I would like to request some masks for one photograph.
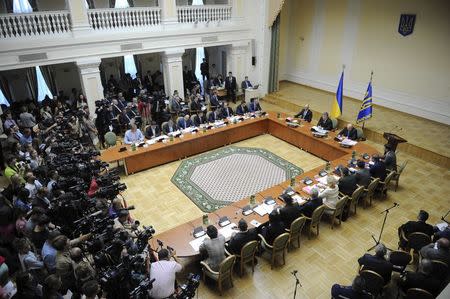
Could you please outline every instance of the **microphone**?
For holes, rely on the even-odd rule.
[[[291,272],[292,275],[296,275],[298,272],[298,270],[295,270]]]
[[[400,205],[396,202],[394,202],[394,206],[398,206]]]

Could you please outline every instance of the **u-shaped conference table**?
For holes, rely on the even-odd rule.
[[[300,126],[295,128],[289,126],[286,121],[286,115],[269,112],[267,115],[245,120],[236,124],[230,123],[223,127],[204,132],[200,131],[195,134],[187,134],[182,138],[176,138],[172,141],[164,143],[160,142],[146,147],[141,147],[132,152],[128,145],[126,151],[119,152],[120,146],[110,148],[102,152],[101,159],[106,162],[123,161],[127,174],[133,173],[214,149],[263,134],[270,134],[322,159],[331,163],[331,169],[338,165],[347,165],[352,156],[354,150],[359,159],[364,152],[370,155],[377,153],[376,149],[360,141],[351,148],[344,148],[334,139],[336,132],[330,132],[326,138],[316,138],[311,131],[312,125],[306,122],[301,122]],[[202,226],[203,218],[199,217],[156,235],[150,241],[153,248],[157,248],[156,239],[162,240],[165,244],[175,248],[179,257],[190,257],[198,255],[198,251],[189,243],[194,240],[193,231],[195,227]],[[208,214],[209,223],[216,225],[220,232],[220,228],[218,224],[219,217],[227,216],[231,222],[237,223],[238,219],[245,218],[249,224],[253,219],[261,223],[268,222],[268,215],[261,216],[255,212],[247,216],[242,215],[242,208],[248,205],[250,198],[244,198],[239,201]],[[284,204],[277,198],[291,183],[290,179],[254,195],[257,203],[261,203],[266,197],[270,196],[274,198],[278,204]],[[302,190],[306,185],[301,181],[306,177],[313,178],[325,167],[325,161],[323,166],[313,169],[296,177],[294,189],[303,197],[309,196]]]

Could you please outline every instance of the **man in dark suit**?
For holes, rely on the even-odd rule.
[[[214,81],[214,86],[222,86],[224,83],[223,79],[221,74],[220,74],[214,79],[213,83]]]
[[[352,286],[345,286],[337,284],[333,284],[331,291],[332,298],[336,298],[361,299],[371,299],[372,297],[370,294],[365,291],[366,285],[365,279],[360,276],[356,276],[354,280],[353,281]]]
[[[178,121],[177,126],[181,129],[185,129],[190,127],[194,125],[193,124],[190,118],[190,116],[191,115],[187,114],[185,116],[178,119]]]
[[[285,206],[284,207],[280,209],[280,215],[281,219],[285,225],[286,228],[290,228],[291,223],[301,215],[300,209],[297,203],[294,204],[293,199],[292,197],[286,194],[283,194],[282,196],[284,200],[285,204]]]
[[[434,243],[427,245],[420,250],[420,255],[424,258],[426,258],[432,260],[438,260],[444,262],[448,265],[450,264],[450,242],[448,239],[444,238],[440,238]]]
[[[162,129],[163,133],[167,135],[169,133],[171,133],[178,130],[178,128],[176,124],[171,120],[173,119],[169,119],[169,121],[164,125],[163,125]]]
[[[203,112],[199,112],[194,118],[194,125],[198,127],[202,124],[205,124],[207,122],[206,117],[205,117]]]
[[[220,103],[218,97],[218,93],[217,89],[213,89],[212,93],[210,97],[210,104],[212,109],[216,109],[215,108],[220,106]]]
[[[356,182],[359,186],[363,186],[366,188],[367,188],[371,181],[371,175],[369,169],[365,168],[365,162],[361,160],[358,160],[357,163],[357,170],[355,174]]]
[[[146,131],[144,133],[146,138],[149,139],[160,136],[161,135],[161,131],[159,127],[156,123],[155,121],[152,121],[151,125],[147,127]]]
[[[317,124],[317,126],[321,127],[325,130],[331,130],[333,129],[333,125],[331,120],[327,112],[324,112],[319,120]]]
[[[241,87],[244,94],[245,96],[245,91],[247,88],[251,88],[253,87],[251,83],[248,79],[248,76],[245,76],[245,80],[243,82],[242,80]]]
[[[405,249],[408,245],[407,241],[403,237],[404,235],[407,239],[411,233],[418,232],[424,233],[430,236],[430,239],[433,234],[433,226],[427,223],[426,222],[429,216],[427,212],[423,210],[420,210],[416,221],[409,221],[402,225],[398,228],[399,242],[400,247]]]
[[[249,242],[257,239],[257,234],[256,229],[248,229],[248,227],[247,223],[244,219],[240,219],[238,223],[238,225],[239,231],[233,235],[230,239],[228,243],[227,250],[232,254],[236,254],[240,255],[241,254],[241,250],[244,245]]]
[[[261,229],[261,233],[266,241],[269,245],[273,245],[273,240],[280,235],[285,232],[285,226],[282,220],[281,219],[280,214],[276,211],[272,211],[269,215],[269,223],[265,225],[263,225]]]
[[[302,110],[297,114],[293,117],[298,118],[299,118],[304,120],[308,122],[311,122],[312,118],[312,112],[309,108],[309,104],[306,104]]]
[[[300,207],[300,212],[305,216],[311,218],[312,215],[315,209],[319,207],[323,204],[323,199],[322,199],[318,197],[319,192],[317,188],[313,188],[311,191],[311,199],[304,204]]]
[[[357,135],[357,131],[353,126],[352,124],[347,124],[347,126],[340,131],[338,135],[338,137],[342,137],[347,138],[352,140],[356,140],[358,139]]]
[[[375,248],[375,255],[366,254],[360,258],[358,260],[359,265],[363,267],[362,270],[370,270],[375,272],[379,274],[383,277],[385,284],[390,283],[393,265],[385,259],[386,251],[386,247],[380,243]]]
[[[374,164],[370,165],[369,168],[371,176],[375,178],[380,178],[380,181],[384,181],[386,177],[387,174],[386,167],[383,161],[382,162],[380,156],[376,154],[372,158]]]
[[[222,109],[222,118],[226,118],[230,117],[234,115],[233,109],[227,105],[229,104],[225,102],[224,105],[224,107]]]
[[[209,80],[209,65],[205,58],[203,58],[203,62],[200,65],[200,69],[203,82],[205,79],[205,78]]]
[[[386,166],[386,169],[392,171],[397,171],[397,164],[395,151],[393,150],[392,145],[388,143],[389,144],[385,144],[385,153],[383,159],[384,162]]]
[[[210,113],[208,118],[208,122],[213,123],[216,121],[220,120],[221,118],[220,108],[218,106],[214,111]]]
[[[261,111],[262,109],[259,103],[259,102],[258,98],[252,98],[250,101],[250,103],[248,108],[249,112],[254,112]]]
[[[239,115],[243,115],[249,112],[248,109],[247,104],[246,106],[245,100],[242,100],[240,105],[236,108],[236,114]]]
[[[430,260],[425,258],[420,261],[418,272],[407,271],[402,278],[399,284],[405,294],[409,288],[418,288],[423,289],[429,292],[435,296],[439,294],[441,283],[439,279],[433,277],[432,273],[433,271],[433,266]]]
[[[232,72],[230,72],[229,71],[228,76],[225,80],[225,88],[227,91],[227,96],[232,99],[233,103],[236,103],[236,90],[237,88],[236,77],[232,76]]]
[[[342,174],[341,178],[340,178],[338,183],[339,191],[348,196],[351,197],[354,191],[356,190],[357,186],[357,181],[355,175],[350,175],[349,169],[347,167],[343,167],[341,170]]]

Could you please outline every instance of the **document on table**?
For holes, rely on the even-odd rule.
[[[316,130],[314,131],[321,134],[327,134],[328,132],[328,130],[325,130],[317,126],[313,126],[312,129]]]
[[[275,205],[269,205],[262,203],[264,204],[259,205],[255,208],[253,209],[258,215],[263,216],[271,213]]]
[[[327,180],[328,174],[327,176],[316,178],[316,182],[317,181],[322,184],[325,185],[327,185]],[[341,179],[337,176],[335,175],[333,175],[336,180],[337,180]]]
[[[436,227],[441,231],[445,230],[445,228],[449,225],[445,222],[441,223],[436,224]]]
[[[302,188],[303,191],[309,194],[311,194],[311,190],[314,188],[317,188],[317,184],[312,185],[306,186]]]
[[[189,243],[191,246],[195,251],[199,251],[199,248],[200,246],[206,238],[208,238],[207,234],[206,236],[205,234],[204,236],[197,238],[189,242]]]
[[[227,241],[228,240],[229,240],[234,232],[236,232],[235,228],[238,226],[234,223],[232,223],[218,230],[219,234],[223,235]]]
[[[299,204],[299,205],[303,205],[306,201],[306,200],[302,198],[299,194],[294,194],[296,195],[292,196],[293,200]]]
[[[255,227],[258,227],[262,224],[256,220],[251,220],[250,223],[252,225]]]
[[[346,138],[340,142],[341,144],[349,146],[353,146],[357,144],[359,142]]]
[[[170,138],[166,135],[161,135],[159,136],[146,141],[146,143],[150,145],[153,144],[154,144],[161,140],[165,139],[169,139]]]

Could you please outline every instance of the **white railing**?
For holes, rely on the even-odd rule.
[[[3,38],[19,37],[42,36],[46,36],[66,33],[70,31],[70,20],[68,11],[46,11],[44,12],[37,12],[21,14],[0,14],[0,37]]]
[[[130,27],[151,26],[160,24],[160,8],[148,7],[140,7],[138,8],[130,8],[120,9],[116,8],[108,9],[88,9],[88,15],[89,21],[93,29],[97,30],[114,29],[121,29]]]
[[[177,9],[178,23],[192,23],[201,22],[216,21],[229,20],[231,17],[231,5],[194,5],[190,6],[178,6]]]

